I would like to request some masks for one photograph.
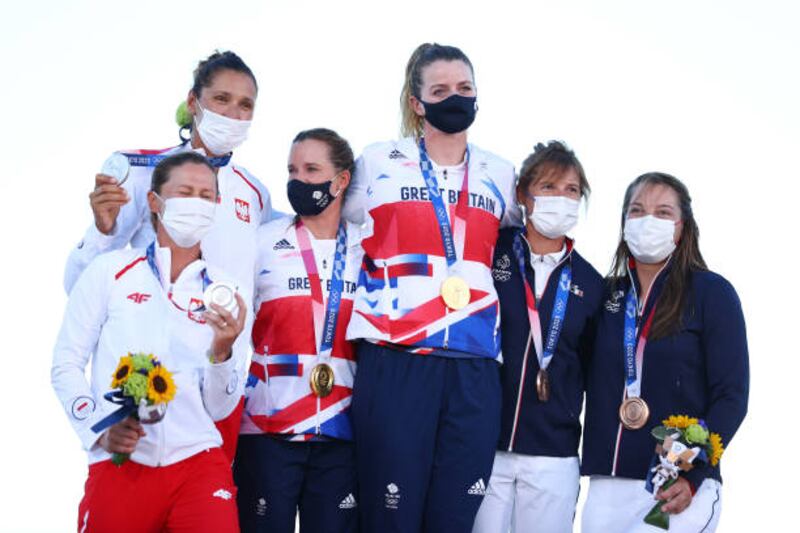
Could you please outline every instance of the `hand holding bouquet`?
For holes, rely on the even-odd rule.
[[[160,421],[165,415],[167,403],[174,398],[176,388],[170,372],[151,354],[138,353],[134,354],[129,353],[122,357],[112,377],[111,386],[113,390],[104,395],[105,399],[121,407],[100,421],[91,428],[95,433],[99,433],[130,416],[144,424],[152,424]],[[119,466],[129,459],[129,453],[113,453],[111,461]]]
[[[724,450],[719,435],[715,433],[710,433],[704,421],[684,415],[671,416],[662,422],[663,425],[655,427],[651,433],[658,442],[656,446],[656,455],[646,481],[646,489],[656,496],[660,489],[665,490],[672,486],[678,479],[680,472],[686,472],[692,469],[697,462],[710,463],[713,467],[717,464]],[[669,529],[669,515],[662,510],[663,502],[658,502],[644,518],[645,523],[667,530]]]

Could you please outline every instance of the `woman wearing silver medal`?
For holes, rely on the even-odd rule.
[[[687,187],[677,179],[661,172],[640,175],[626,190],[622,214],[622,232],[604,302],[598,321],[587,386],[586,410],[581,473],[591,476],[589,493],[583,512],[583,532],[660,531],[643,520],[657,500],[665,502],[662,510],[671,515],[669,531],[714,531],[720,517],[721,475],[717,462],[723,446],[728,446],[747,411],[749,371],[745,324],[738,296],[728,281],[707,269],[698,245],[699,233]],[[682,472],[671,487],[657,491],[655,496],[644,487],[655,456],[656,439],[650,434],[653,428],[679,416],[702,420],[709,431],[719,434],[721,440],[712,458]]]
[[[275,220],[260,228],[256,280],[256,317],[253,329],[254,354],[245,390],[246,400],[235,467],[241,528],[245,532],[294,533],[297,511],[302,532],[343,533],[356,531],[358,505],[350,407],[356,363],[354,346],[345,340],[360,263],[359,227],[341,220],[340,213],[353,168],[353,154],[347,142],[331,130],[319,128],[299,133],[294,139],[289,156],[287,193],[297,216]]]
[[[604,289],[602,277],[574,248],[574,241],[566,236],[577,223],[581,200],[587,199],[590,191],[582,166],[573,152],[561,142],[552,141],[546,145],[540,143],[522,165],[517,186],[517,200],[528,216],[525,228],[508,228],[501,230],[494,256],[493,274],[500,304],[503,362],[501,373],[503,400],[500,438],[486,495],[475,521],[473,533],[520,532],[571,532],[579,486],[578,447],[581,429],[579,418],[582,406],[585,374],[591,340],[591,323],[600,305]]]
[[[423,43],[409,59],[401,101],[404,139],[367,146],[359,160],[344,215],[364,227],[364,257],[347,338],[359,340],[359,371],[354,389],[353,412],[358,456],[361,526],[367,532],[400,531],[469,532],[489,479],[499,426],[500,392],[497,369],[499,352],[497,296],[491,278],[492,253],[500,226],[516,221],[513,165],[467,142],[467,131],[477,112],[475,77],[470,59],[456,47]]]

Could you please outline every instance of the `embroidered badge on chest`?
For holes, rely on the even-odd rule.
[[[622,298],[624,295],[624,291],[619,290],[612,293],[611,297],[605,302],[604,306],[606,310],[612,313],[616,313],[620,311],[622,304]]]
[[[237,218],[246,223],[250,223],[250,204],[247,202],[236,197],[235,202],[235,210]]]
[[[494,279],[499,282],[505,282],[509,280],[511,276],[511,272],[510,268],[511,264],[511,260],[507,254],[504,254],[496,260],[492,273]]]

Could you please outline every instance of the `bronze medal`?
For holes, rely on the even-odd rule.
[[[315,366],[312,370],[310,377],[310,385],[313,392],[316,396],[322,398],[327,396],[332,392],[335,380],[334,371],[330,365],[323,363]]]
[[[540,369],[537,374],[536,379],[536,388],[537,394],[539,401],[544,402],[548,402],[550,395],[550,385],[548,373],[545,369]]]
[[[643,428],[648,420],[650,415],[649,408],[645,401],[639,397],[629,397],[624,400],[619,409],[619,414],[620,420],[624,427],[629,430],[635,430]]]
[[[465,280],[457,276],[450,276],[442,283],[441,290],[441,295],[447,307],[453,310],[458,310],[463,308],[470,303],[470,290],[469,286]]]

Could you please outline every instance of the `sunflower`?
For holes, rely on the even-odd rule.
[[[172,378],[172,374],[162,366],[160,365],[155,367],[148,373],[148,399],[154,403],[165,403],[171,401],[174,397],[176,391],[176,387]]]
[[[662,421],[663,425],[671,428],[684,429],[691,425],[698,424],[698,418],[689,417],[686,415],[671,415],[666,419]]]
[[[720,435],[716,433],[711,433],[709,438],[710,452],[710,463],[713,467],[717,465],[724,451],[724,449]]]
[[[112,379],[111,388],[115,388],[123,386],[132,372],[133,370],[133,362],[130,354],[121,358],[118,366],[112,375]]]

